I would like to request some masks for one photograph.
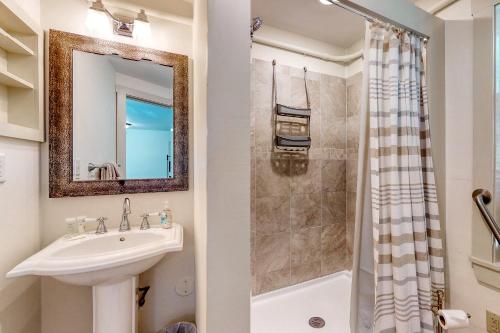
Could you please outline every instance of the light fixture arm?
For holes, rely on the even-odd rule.
[[[103,11],[113,20],[119,22],[123,22],[120,18],[119,20],[116,16],[114,16],[107,8]],[[124,22],[125,23],[129,24],[133,24],[133,21],[129,23],[128,22]]]

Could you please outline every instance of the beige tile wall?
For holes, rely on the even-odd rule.
[[[252,65],[252,141],[252,208],[252,259],[253,293],[259,294],[312,279],[346,269],[350,269],[353,225],[353,205],[348,204],[355,199],[356,156],[358,136],[360,79],[361,74],[346,79],[308,71],[308,87],[312,110],[311,125],[312,146],[308,156],[294,156],[289,154],[272,152],[272,62],[254,59]],[[305,108],[306,104],[302,69],[277,65],[278,103]]]

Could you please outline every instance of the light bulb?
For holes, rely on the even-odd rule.
[[[149,40],[151,39],[151,26],[149,22],[148,18],[144,9],[141,9],[134,21],[133,37],[134,39]]]
[[[106,13],[100,10],[96,10],[89,8],[88,11],[86,20],[85,24],[88,31],[91,35],[102,37],[110,37],[112,34],[112,28],[111,23]]]
[[[151,26],[149,22],[141,21],[143,20],[137,20],[137,18],[134,22],[133,34],[133,38],[139,40],[149,40],[151,37]]]

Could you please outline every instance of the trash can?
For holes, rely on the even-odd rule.
[[[188,322],[180,322],[163,329],[156,333],[195,333],[197,332],[196,325],[192,323]]]

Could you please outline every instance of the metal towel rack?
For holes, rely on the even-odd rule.
[[[274,146],[278,151],[299,152],[307,152],[311,146],[311,105],[307,85],[307,68],[304,66],[304,84],[307,108],[300,108],[287,106],[278,103],[277,90],[276,67],[276,60],[273,60],[273,74],[272,95],[274,106],[274,126],[273,130]]]
[[[479,209],[484,220],[498,243],[500,243],[500,227],[496,221],[494,217],[490,212],[486,206],[486,205],[490,203],[492,199],[491,193],[487,190],[483,189],[476,189],[472,194],[473,201],[475,202]]]

